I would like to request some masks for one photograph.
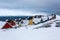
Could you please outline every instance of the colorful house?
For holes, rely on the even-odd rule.
[[[12,20],[7,21],[6,24],[1,28],[3,29],[14,28],[12,27],[16,25],[16,23]]]

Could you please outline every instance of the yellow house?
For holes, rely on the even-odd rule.
[[[34,17],[32,17],[29,21],[29,25],[33,25],[33,21]]]

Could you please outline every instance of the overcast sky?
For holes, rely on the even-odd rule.
[[[39,12],[41,11],[46,12],[51,12],[60,13],[59,10],[60,12],[60,0],[0,0],[0,8],[3,9],[17,9],[28,10],[33,11],[31,10]]]

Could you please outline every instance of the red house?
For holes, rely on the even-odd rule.
[[[3,29],[14,28],[12,27],[16,25],[16,23],[12,20],[7,21],[6,24],[1,28]]]

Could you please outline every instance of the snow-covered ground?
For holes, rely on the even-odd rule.
[[[43,28],[35,30],[28,30],[24,28],[22,29],[13,29],[5,31],[0,31],[0,40],[60,40],[60,34],[59,36],[60,32],[60,28]]]
[[[25,26],[20,28],[17,28],[17,29],[8,29],[8,30],[2,30],[2,29],[0,29],[0,40],[60,40],[60,27],[55,27],[57,21],[56,20],[60,20],[60,16],[59,15],[57,15],[57,18],[53,20],[51,20],[44,23],[42,23],[37,25],[33,25],[31,26],[30,24],[29,26]],[[43,28],[43,27],[42,28],[39,28],[40,27],[44,25],[50,24],[52,26],[47,28]],[[0,28],[2,28],[2,26],[5,24],[5,22],[0,21]],[[17,13],[17,11],[15,12],[15,11],[9,11],[7,12],[7,10],[5,10],[6,13]],[[2,13],[2,14],[0,14],[0,15],[3,15],[4,16],[5,15],[4,13],[3,10],[0,10],[1,13]],[[38,29],[35,28],[38,27]],[[20,13],[20,12],[18,11]],[[31,13],[29,12],[29,13]],[[24,12],[25,13],[25,12]],[[3,14],[4,14],[4,15]],[[7,14],[8,15],[8,14]]]
[[[29,26],[31,25],[28,26],[15,29],[11,29],[5,30],[5,31],[0,29],[0,40],[60,40],[60,28],[59,27],[55,27],[55,22],[56,20],[60,20],[60,16],[57,15],[57,18],[53,20],[51,20],[47,22],[41,24],[35,25]],[[51,27],[45,28],[41,28],[35,29],[33,28],[39,27],[46,24],[50,23],[51,23]],[[1,27],[4,23],[5,25],[5,22],[1,22],[0,20],[0,25]]]

